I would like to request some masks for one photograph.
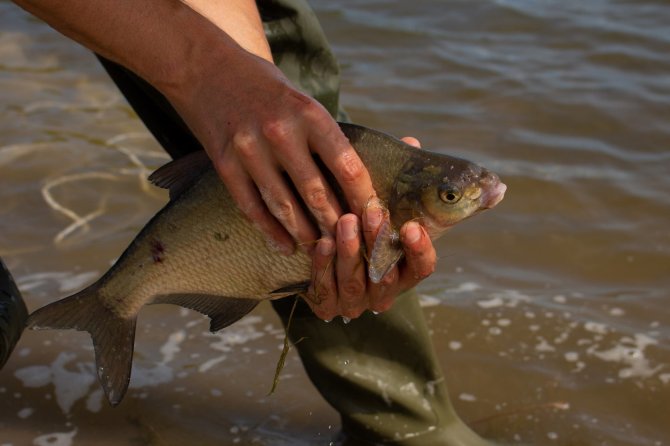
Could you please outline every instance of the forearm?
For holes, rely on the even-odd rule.
[[[57,30],[92,50],[130,69],[165,93],[180,89],[183,84],[197,77],[197,70],[213,59],[234,63],[235,58],[240,56],[244,49],[267,60],[272,60],[254,0],[189,0],[184,2],[173,0],[114,0],[15,0],[17,4],[45,21]]]

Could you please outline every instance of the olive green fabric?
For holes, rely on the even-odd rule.
[[[391,310],[379,315],[368,313],[346,325],[340,319],[327,323],[316,318],[306,304],[299,302],[289,334],[292,341],[305,337],[296,347],[310,378],[327,401],[342,415],[343,445],[395,444],[411,446],[487,444],[459,419],[452,408],[421,309],[412,291],[398,298]],[[261,0],[257,2],[276,64],[296,86],[321,102],[333,116],[343,121],[346,117],[339,105],[339,69],[317,19],[308,4],[302,0]],[[102,63],[148,128],[171,156],[177,158],[201,147],[172,107],[155,89],[126,69],[101,58]],[[273,305],[285,325],[293,303],[292,298],[273,301]]]
[[[412,291],[398,297],[391,311],[376,315],[367,311],[362,317],[345,324],[340,317],[330,322],[319,321],[304,304],[294,315],[289,335],[292,341],[305,338],[296,345],[309,377],[324,397],[341,415],[346,445],[389,444],[407,445],[481,445],[488,444],[469,429],[457,416],[450,402],[443,376],[433,350],[430,336],[416,294]],[[286,325],[286,314],[292,303],[289,298],[275,303]]]
[[[294,85],[320,102],[334,117],[338,117],[340,79],[337,61],[330,48],[316,16],[305,0],[259,0],[257,3],[267,38],[270,44],[274,62],[291,81]]]

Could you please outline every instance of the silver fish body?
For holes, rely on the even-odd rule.
[[[101,279],[81,292],[46,306],[30,316],[29,325],[33,328],[66,328],[88,331],[93,339],[99,377],[111,405],[121,402],[129,382],[137,314],[145,304],[170,303],[193,309],[210,316],[213,332],[231,324],[249,312],[262,300],[287,296],[305,289],[310,277],[311,259],[298,249],[293,255],[285,256],[268,246],[264,237],[236,206],[204,153],[195,153],[161,167],[149,178],[156,184],[170,189],[171,201],[150,220],[115,264]],[[425,227],[432,238],[436,238],[451,226],[483,209],[492,207],[503,198],[505,188],[496,175],[468,161],[414,148],[388,135],[352,124],[341,124],[341,128],[359,154],[371,175],[374,188],[390,212],[391,224],[381,229],[369,260],[369,275],[376,282],[402,257],[402,250],[397,240],[397,229],[407,220],[417,220]]]

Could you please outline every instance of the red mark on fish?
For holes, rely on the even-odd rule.
[[[164,259],[165,250],[164,246],[160,240],[153,240],[151,243],[151,252],[154,263],[162,263]]]

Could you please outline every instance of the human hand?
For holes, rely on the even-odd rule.
[[[361,249],[364,243],[370,253],[380,226],[385,216],[383,210],[373,202],[365,210],[362,221],[354,214],[342,215],[337,224],[336,238],[324,237],[319,241],[313,255],[312,284],[306,296],[306,301],[316,315],[323,320],[330,320],[339,315],[349,318],[357,318],[366,310],[381,312],[388,310],[393,304],[396,295],[415,286],[434,271],[437,258],[435,250],[425,229],[416,222],[407,222],[400,230],[400,239],[404,249],[405,260],[391,269],[378,285],[369,280],[365,261]],[[406,143],[419,147],[418,139],[402,138]]]
[[[292,253],[295,240],[308,251],[313,251],[315,241],[323,235],[334,235],[342,210],[333,191],[311,156],[316,153],[332,173],[342,189],[351,209],[362,209],[369,198],[375,195],[369,175],[362,162],[332,117],[318,102],[293,88],[278,68],[269,62],[240,49],[233,60],[228,59],[223,63],[201,68],[188,89],[173,93],[170,99],[208,153],[218,173],[243,213],[284,253]],[[316,228],[294,194],[295,189],[316,221]]]

